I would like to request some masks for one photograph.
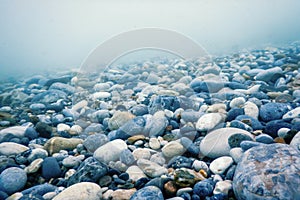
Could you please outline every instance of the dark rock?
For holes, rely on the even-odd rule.
[[[92,157],[89,157],[81,163],[77,170],[75,174],[69,178],[68,182],[68,186],[81,182],[93,182],[97,183],[101,177],[102,177],[108,173],[108,167],[103,163],[99,161]]]
[[[185,167],[183,168],[187,168],[191,169],[192,168],[193,160],[192,160],[189,158],[182,156],[177,156],[173,158],[168,162],[168,167],[174,168],[175,169]]]
[[[62,172],[60,167],[57,161],[54,157],[48,157],[44,159],[42,166],[42,176],[46,179],[56,178],[60,177]]]
[[[90,152],[92,153],[96,151],[97,148],[105,144],[109,141],[107,136],[104,134],[100,133],[96,133],[96,134],[91,135],[86,138],[83,143],[84,147]]]
[[[44,199],[41,195],[37,194],[32,194],[28,195],[24,195],[20,198],[17,200],[44,200]]]
[[[47,124],[43,122],[39,122],[37,123],[35,128],[37,132],[38,132],[40,136],[46,138],[50,138],[52,134],[52,127]]]
[[[234,120],[230,122],[230,127],[238,128],[241,129],[245,130],[249,132],[252,132],[253,131],[252,127],[251,127],[248,125],[242,122],[237,120]]]
[[[231,148],[240,147],[241,142],[244,141],[252,141],[252,138],[251,137],[244,134],[237,133],[232,135],[228,138],[228,143],[230,147]]]
[[[264,127],[264,132],[274,138],[278,137],[278,133],[277,133],[279,129],[283,128],[287,128],[291,129],[292,127],[293,126],[289,123],[283,120],[275,120],[271,121],[267,123],[265,129]]]
[[[252,127],[254,131],[255,130],[262,130],[263,128],[263,124],[262,126],[261,122],[254,118],[246,115],[241,115],[237,117],[236,116],[236,120],[240,121]]]
[[[300,199],[300,170],[299,166],[300,162],[300,156],[298,151],[288,145],[280,144],[270,144],[268,145],[260,145],[252,148],[245,152],[242,159],[238,164],[236,170],[233,181],[233,188],[235,195],[238,199]]]
[[[289,111],[288,106],[287,104],[281,103],[268,103],[266,104],[261,106],[260,109],[259,115],[262,120],[266,122],[270,122],[269,121],[281,119],[283,115]]]
[[[39,136],[39,135],[36,130],[32,127],[28,127],[25,132],[24,136],[30,139],[30,140],[35,139]]]
[[[195,184],[193,188],[193,193],[199,196],[200,197],[204,197],[212,195],[215,183],[210,179],[206,179],[206,180],[201,181]]]
[[[269,144],[273,143],[273,138],[270,136],[266,134],[261,134],[257,136],[256,135],[255,141],[256,139],[256,142],[264,143],[265,144]]]
[[[249,141],[245,140],[247,141],[243,141],[240,143],[240,147],[245,151],[253,147],[261,145],[265,145],[263,144],[258,142],[250,141]]]
[[[34,186],[22,191],[23,196],[24,195],[28,195],[30,194],[35,195],[43,195],[49,192],[54,192],[57,188],[56,186],[46,183],[44,184]]]
[[[226,121],[231,121],[233,120],[240,115],[244,115],[244,109],[242,108],[233,108],[228,111]]]

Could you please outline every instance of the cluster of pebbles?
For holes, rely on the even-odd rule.
[[[221,57],[190,60],[158,60],[128,65],[124,65],[98,73],[87,74],[70,72],[31,77],[24,80],[5,82],[0,84],[0,199],[44,199],[62,200],[69,199],[138,200],[149,199],[153,200],[246,199],[300,199],[300,45],[295,43],[286,47],[278,48],[268,48]]]

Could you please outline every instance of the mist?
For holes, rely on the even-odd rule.
[[[35,0],[0,0],[0,79],[25,75],[33,75],[45,70],[63,70],[73,68],[78,68],[90,53],[94,49],[100,44],[122,32],[145,27],[153,27],[172,30],[176,31],[193,39],[211,54],[215,55],[232,53],[244,49],[255,48],[271,45],[283,45],[300,39],[300,11],[300,1],[296,0],[213,0],[193,0],[189,1],[169,0],[162,1],[154,0],[150,1],[130,0],[125,1],[69,0],[60,1],[56,0],[39,1]]]

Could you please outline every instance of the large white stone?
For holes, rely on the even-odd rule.
[[[67,188],[52,199],[55,200],[80,200],[84,199],[95,200],[99,200],[101,197],[101,189],[99,185],[95,183],[87,182],[82,182],[73,185]]]
[[[120,156],[120,153],[125,149],[127,149],[127,145],[124,141],[120,139],[116,139],[105,144],[104,145],[99,147],[94,153],[94,157],[98,160],[105,163],[109,163],[111,161],[118,161]]]
[[[10,156],[12,155],[16,155],[28,150],[29,148],[23,145],[17,143],[11,142],[2,142],[4,143],[0,143],[0,155]]]
[[[228,127],[226,128],[217,129],[207,134],[203,139],[200,144],[200,152],[205,156],[212,158],[216,158],[222,156],[228,156],[231,148],[230,147],[228,143],[228,138],[233,135],[239,133],[239,134],[243,134],[252,137],[250,138],[254,138],[254,136],[249,132],[242,129]]]

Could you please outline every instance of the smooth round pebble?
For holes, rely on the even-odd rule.
[[[25,171],[23,169],[15,167],[11,167],[6,169],[0,174],[0,191],[3,191],[7,193],[8,194],[12,194],[22,189],[25,185],[27,181],[27,175]]]
[[[213,160],[209,167],[210,170],[215,174],[223,174],[233,163],[233,159],[231,157],[227,156],[223,156],[218,158],[214,160]]]

